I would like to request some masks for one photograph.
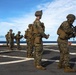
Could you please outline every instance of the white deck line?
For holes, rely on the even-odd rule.
[[[9,64],[18,63],[27,61],[34,60],[34,58],[29,58],[23,57],[11,56],[1,55],[3,56],[0,56],[1,57],[5,57],[12,58],[20,58],[21,60],[10,61],[4,62],[0,62],[0,65],[4,65]],[[56,62],[56,63],[60,61],[58,60],[52,60],[46,59],[42,59],[42,61],[45,61]],[[76,62],[69,62],[72,63],[76,64]]]

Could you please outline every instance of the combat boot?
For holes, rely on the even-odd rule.
[[[58,67],[56,68],[61,69],[63,68],[62,65],[63,64],[58,64]]]
[[[37,64],[36,61],[34,59],[34,65],[36,68]]]
[[[64,72],[76,72],[76,70],[73,69],[69,67],[65,67],[64,70]]]
[[[17,48],[17,50],[22,50],[19,48]]]
[[[13,48],[8,48],[11,50],[13,50]]]
[[[33,56],[27,56],[27,58],[33,58]]]
[[[59,63],[57,68],[60,69],[64,68],[64,64],[63,66],[61,63]]]
[[[37,65],[36,68],[42,70],[46,70],[46,68],[40,65]]]
[[[33,58],[33,56],[31,55],[27,55],[27,58]]]

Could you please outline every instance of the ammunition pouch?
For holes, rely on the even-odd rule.
[[[68,37],[68,36],[63,30],[59,28],[57,32],[57,33],[61,39],[67,39]]]
[[[42,39],[41,41],[41,37],[40,34],[34,34],[34,43],[41,43]]]

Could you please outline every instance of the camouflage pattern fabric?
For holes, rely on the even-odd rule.
[[[7,47],[9,43],[9,32],[5,35],[6,41]]]
[[[69,50],[68,45],[68,41],[66,40],[63,41],[62,39],[58,38],[58,45],[60,53],[60,59],[59,64],[60,64],[65,67],[68,66],[69,66]]]
[[[42,43],[40,44],[35,44],[34,55],[34,61],[35,65],[41,65],[41,61],[43,52],[43,47]]]
[[[62,66],[62,63],[64,67],[68,67],[69,65],[69,52],[68,43],[68,39],[70,39],[72,37],[73,33],[72,24],[69,24],[68,21],[64,21],[60,26],[58,29],[57,34],[59,35],[58,38],[57,42],[58,40],[58,45],[60,52],[60,59],[59,64],[61,64]],[[60,31],[58,30],[61,29]],[[61,32],[61,30],[62,30],[62,31]]]
[[[34,55],[34,59],[35,65],[41,65],[41,62],[43,50],[43,46],[42,39],[43,37],[46,38],[45,36],[47,35],[44,33],[45,27],[42,28],[42,24],[39,20],[35,20],[33,25],[33,29],[34,39],[34,48],[35,46]],[[43,28],[44,28],[44,29],[43,30]]]
[[[23,36],[24,35],[20,35],[19,32],[15,37],[17,45],[17,49],[20,49],[20,40]]]
[[[29,29],[26,30],[24,37],[26,39],[27,45],[27,57],[32,57],[33,55],[33,45],[34,47],[33,42],[34,38],[33,40],[33,35],[32,28],[31,30],[32,24],[29,28]]]
[[[12,49],[13,47],[13,37],[12,33],[9,33],[9,48]]]

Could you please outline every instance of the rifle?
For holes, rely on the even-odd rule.
[[[73,26],[72,24],[73,30],[73,41],[76,36],[76,26]]]

